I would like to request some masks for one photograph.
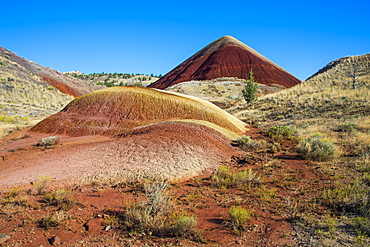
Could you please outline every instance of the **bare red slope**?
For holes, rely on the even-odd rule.
[[[291,87],[300,83],[301,81],[290,74],[251,48],[234,38],[229,36],[225,36],[220,39],[213,42],[185,61],[161,78],[148,86],[153,88],[164,89],[171,86],[185,81],[198,80],[209,80],[224,77],[237,77],[245,80],[249,75],[250,70],[252,69],[257,82],[267,85],[276,84],[286,87]]]

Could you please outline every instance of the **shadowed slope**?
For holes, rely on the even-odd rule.
[[[74,100],[60,112],[47,118],[35,126],[32,130],[38,132],[67,134],[71,136],[94,135],[115,135],[132,128],[169,120],[192,119],[208,121],[234,132],[240,134],[245,131],[244,123],[212,104],[206,101],[193,97],[141,87],[132,87],[126,86],[103,89],[83,96]]]
[[[196,80],[209,80],[224,77],[237,77],[243,79],[249,78],[249,73],[252,68],[256,80],[262,84],[268,85],[277,84],[286,87],[291,87],[300,83],[300,80],[296,78],[254,50],[241,42],[230,36],[225,36],[215,41],[201,50],[178,66],[161,78],[148,86],[153,88],[164,89],[168,87],[182,82]]]

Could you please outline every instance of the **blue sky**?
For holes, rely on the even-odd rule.
[[[1,2],[0,37],[0,46],[39,64],[62,72],[76,70],[86,73],[101,72],[110,72],[154,74],[165,74],[209,43],[225,35],[233,36],[254,49],[303,81],[333,60],[349,55],[360,55],[370,53],[370,20],[369,16],[370,0],[336,1],[247,1],[223,0],[203,1],[199,0],[175,1],[115,1],[111,0],[99,1],[36,1],[15,1]]]

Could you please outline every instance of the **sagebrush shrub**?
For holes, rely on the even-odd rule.
[[[303,158],[308,160],[317,161],[326,161],[331,159],[335,155],[336,149],[332,142],[328,141],[329,140],[322,139],[318,136],[313,136],[308,139],[304,139],[300,141],[299,145],[296,146],[296,152],[302,155]]]
[[[37,145],[40,146],[51,146],[56,145],[60,143],[60,137],[58,136],[49,136],[51,137],[47,137],[40,139],[42,140],[39,140]]]
[[[245,151],[259,151],[263,150],[267,148],[267,144],[265,140],[252,140],[250,136],[242,136],[236,140],[240,148]]]

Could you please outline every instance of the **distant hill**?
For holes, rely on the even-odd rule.
[[[239,104],[229,111],[240,118],[251,119],[292,119],[315,118],[339,118],[347,116],[366,116],[370,115],[370,54],[365,55],[344,57],[331,62],[312,76],[302,83],[294,87],[274,94],[263,96],[256,102],[251,105]],[[355,88],[353,85],[353,78],[356,77]]]
[[[249,78],[250,71],[253,70],[254,76],[257,82],[269,86],[274,85],[278,85],[286,87],[291,87],[300,83],[301,81],[293,76],[283,69],[245,44],[230,36],[225,36],[213,42],[192,56],[155,82],[148,86],[152,88],[164,89],[182,82],[210,80],[223,77],[236,77],[240,79],[244,79]]]
[[[66,72],[62,74],[64,74],[89,83],[99,85],[110,87],[113,86],[124,86],[135,85],[146,86],[158,80],[158,76],[150,75],[133,74],[121,73],[102,73],[84,74],[78,71],[73,71],[71,72]]]
[[[13,116],[21,116],[35,118],[42,118],[52,114],[60,110],[75,97],[77,97],[103,87],[91,83],[87,83],[65,75],[49,68],[46,68],[19,56],[11,52],[4,48],[0,47],[0,105],[2,114]]]

